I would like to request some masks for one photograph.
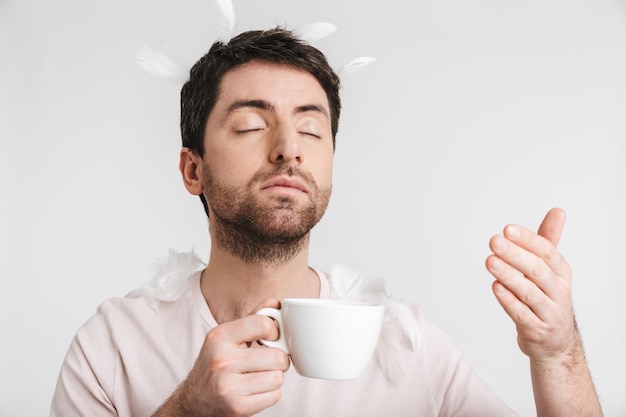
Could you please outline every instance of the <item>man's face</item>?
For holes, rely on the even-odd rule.
[[[285,66],[255,61],[231,70],[222,80],[219,98],[207,121],[204,140],[205,152],[202,172],[204,192],[209,207],[212,224],[217,222],[229,229],[233,229],[259,244],[264,243],[288,244],[302,239],[321,218],[327,206],[331,194],[333,147],[329,106],[325,92],[317,80],[307,72]]]

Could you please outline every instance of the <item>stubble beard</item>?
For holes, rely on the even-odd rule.
[[[285,165],[272,170],[257,173],[244,189],[227,185],[215,178],[207,165],[203,171],[203,180],[206,200],[213,211],[210,220],[210,231],[214,238],[214,242],[218,247],[250,264],[257,264],[265,266],[278,266],[292,259],[303,250],[308,242],[311,229],[318,223],[327,208],[331,193],[331,187],[320,189],[310,174]],[[308,186],[308,200],[306,204],[298,203],[293,196],[273,196],[262,200],[258,194],[259,184],[278,175],[296,176]]]

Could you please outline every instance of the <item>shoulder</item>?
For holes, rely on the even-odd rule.
[[[201,272],[205,265],[199,257],[193,252],[177,252],[171,249],[168,254],[154,264],[154,276],[138,289],[132,291],[124,297],[111,298],[103,302],[99,307],[96,315],[106,320],[118,322],[124,318],[126,323],[147,320],[158,320],[162,322],[168,322],[162,318],[168,314],[180,314],[181,310],[188,310],[192,308],[199,291],[199,283]]]
[[[130,296],[111,298],[101,303],[96,312],[78,330],[70,345],[60,372],[54,403],[56,408],[79,407],[105,407],[114,411],[117,406],[126,407],[136,403],[131,397],[154,396],[155,390],[168,388],[170,383],[175,385],[181,380],[194,361],[206,331],[210,326],[205,318],[199,313],[197,297],[201,294],[199,287],[199,274],[193,274],[185,279],[183,292],[174,300],[167,301],[145,294],[134,293]],[[162,387],[156,386],[147,391],[137,387],[150,387],[154,380],[170,381]],[[96,415],[90,412],[75,412],[76,415]],[[155,368],[154,363],[162,364]]]
[[[198,310],[195,292],[199,292],[199,273],[188,276],[181,284],[181,290],[176,299],[170,300],[161,299],[151,294],[135,291],[124,297],[115,297],[107,299],[98,306],[96,313],[87,320],[77,331],[76,338],[80,341],[93,340],[105,344],[136,338],[141,335],[145,335],[148,330],[157,334],[168,332],[173,325],[182,321],[190,321],[198,317],[204,319]]]

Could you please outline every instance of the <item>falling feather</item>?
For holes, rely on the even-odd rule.
[[[371,57],[360,57],[353,60],[341,68],[340,73],[342,75],[346,75],[366,68],[370,66],[374,61],[375,63],[375,58]]]
[[[234,32],[235,22],[236,21],[234,8],[233,4],[231,0],[215,0],[219,8],[221,13],[220,22],[223,27],[227,32],[229,40],[233,36]]]
[[[316,41],[325,37],[333,33],[337,30],[336,26],[330,23],[322,22],[316,22],[303,25],[294,30],[294,31],[303,41],[310,42]]]
[[[187,75],[183,67],[179,65],[162,53],[156,50],[146,46],[141,46],[134,56],[138,64],[146,71],[154,76],[161,78],[166,78],[178,81],[184,81]]]

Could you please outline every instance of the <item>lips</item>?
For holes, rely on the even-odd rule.
[[[308,190],[304,183],[300,180],[298,178],[292,177],[279,176],[271,179],[263,183],[260,190],[264,190],[276,187],[288,189],[290,188],[304,193],[308,193]]]

